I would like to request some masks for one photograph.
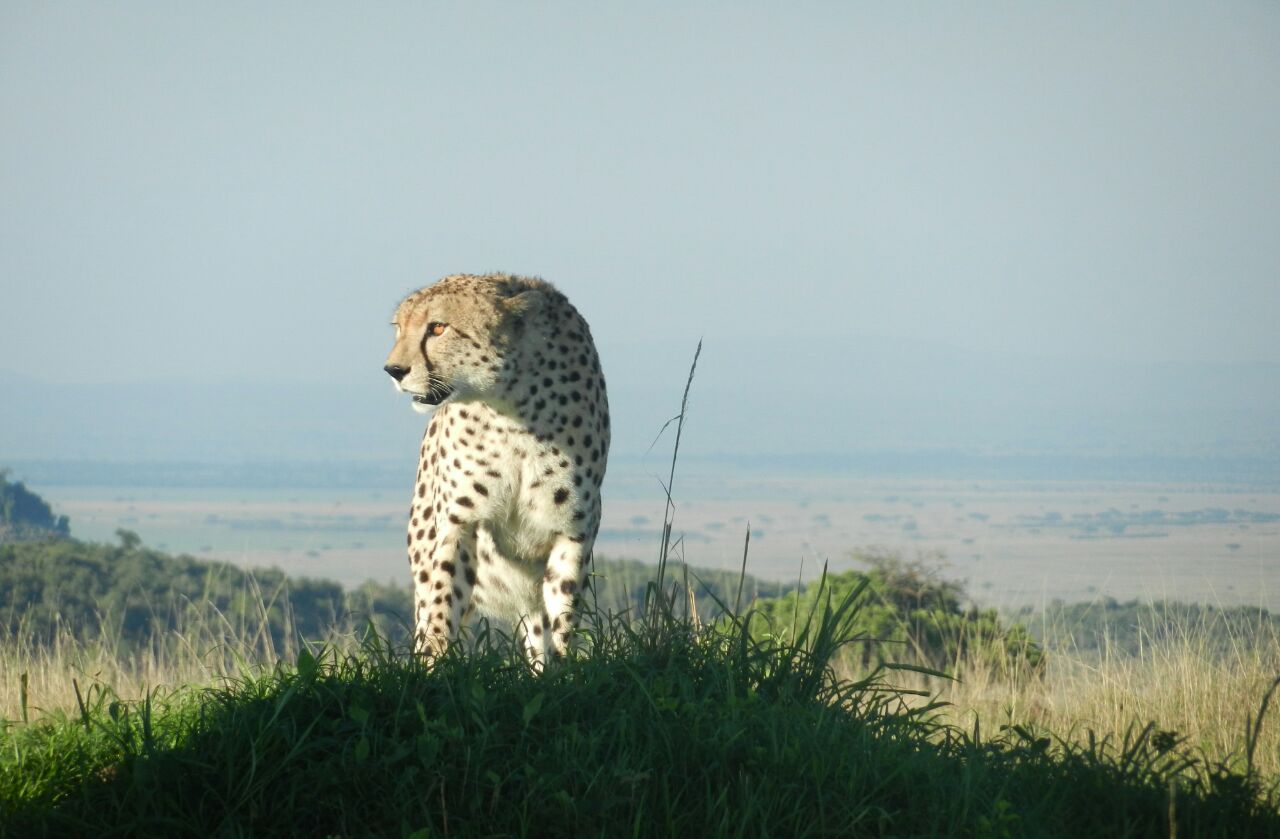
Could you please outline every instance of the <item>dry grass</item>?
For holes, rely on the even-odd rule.
[[[273,667],[277,661],[295,661],[300,647],[291,637],[279,646],[274,642],[263,611],[260,620],[233,623],[210,606],[193,604],[179,619],[175,631],[155,634],[151,642],[137,649],[128,649],[109,633],[99,640],[82,641],[66,626],[56,626],[49,632],[20,631],[12,635],[0,635],[0,721],[35,719],[45,714],[73,711],[91,684],[125,699],[142,699],[152,689],[191,685],[218,685],[227,677],[261,673]],[[341,649],[355,646],[352,635],[329,638],[328,642]]]
[[[1090,735],[1122,737],[1126,730],[1150,722],[1185,739],[1185,745],[1238,770],[1246,766],[1246,729],[1257,717],[1262,698],[1280,672],[1280,637],[1266,626],[1250,637],[1231,637],[1225,645],[1212,625],[1186,626],[1172,638],[1147,638],[1135,656],[1104,642],[1101,651],[1083,651],[1055,642],[1053,630],[1048,633],[1051,652],[1041,673],[1009,671],[960,660],[947,669],[960,678],[946,683],[936,679],[907,687],[925,686],[951,705],[944,712],[951,722],[970,729],[976,720],[987,733],[1009,725],[1024,726],[1070,740],[1083,741]],[[295,661],[299,650],[294,642],[277,649],[264,625],[231,625],[217,613],[191,611],[178,631],[159,635],[153,643],[135,652],[122,649],[110,639],[81,643],[68,632],[57,632],[53,643],[39,644],[21,634],[0,638],[0,719],[17,720],[77,708],[77,693],[95,683],[126,699],[140,698],[156,687],[220,684],[225,677],[267,671],[278,661]],[[1265,777],[1280,777],[1280,722],[1274,709],[1263,720],[1253,760]],[[329,639],[339,650],[356,647],[353,634]],[[910,674],[902,673],[898,682],[908,682]]]
[[[1204,624],[1180,627],[1172,637],[1156,638],[1146,633],[1136,655],[1104,639],[1100,650],[1081,650],[1059,639],[1071,637],[1067,632],[1045,632],[1050,652],[1041,673],[1017,672],[960,660],[949,669],[957,681],[930,680],[928,687],[951,705],[944,712],[950,721],[971,729],[976,719],[984,731],[994,732],[1002,726],[1022,726],[1068,740],[1084,742],[1090,735],[1122,737],[1131,727],[1154,723],[1158,730],[1176,733],[1186,747],[1240,771],[1247,761],[1247,731],[1257,723],[1262,700],[1280,675],[1280,639],[1270,625],[1259,625],[1256,634],[1224,637],[1220,627]],[[1274,707],[1262,717],[1252,763],[1265,777],[1280,778],[1280,723]]]
[[[826,678],[828,664],[853,624],[846,600],[796,637],[795,644],[754,638],[729,621],[698,630],[665,608],[656,628],[627,618],[592,624],[590,653],[540,673],[514,664],[519,642],[480,646],[474,655],[447,654],[428,668],[373,643],[349,657],[306,655],[259,678],[236,679],[223,690],[179,692],[124,706],[93,695],[81,714],[44,725],[14,727],[0,758],[0,833],[19,835],[536,835],[737,836],[741,835],[1068,836],[1159,835],[1280,836],[1274,789],[1252,776],[1222,773],[1164,750],[1146,731],[1135,748],[1108,746],[1051,749],[1010,736],[978,745],[966,732],[917,713],[900,713],[895,692],[881,682],[838,683]]]

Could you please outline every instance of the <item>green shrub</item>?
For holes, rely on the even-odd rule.
[[[794,636],[795,628],[827,598],[837,602],[851,591],[865,585],[868,599],[859,612],[855,631],[866,639],[853,644],[849,652],[864,667],[889,660],[909,660],[943,669],[964,658],[1016,670],[1037,669],[1043,661],[1043,650],[1021,624],[1005,625],[995,610],[964,606],[962,584],[941,578],[936,559],[904,561],[897,553],[861,553],[856,556],[870,566],[869,570],[828,575],[824,586],[812,585],[774,597],[755,601],[749,626],[753,637]]]

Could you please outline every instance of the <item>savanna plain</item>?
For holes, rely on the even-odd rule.
[[[657,460],[620,464],[611,482],[597,555],[596,599],[579,657],[549,673],[530,674],[507,649],[501,627],[429,669],[406,654],[397,620],[403,502],[392,487],[356,490],[40,485],[39,490],[81,542],[102,551],[98,574],[145,558],[154,569],[183,554],[194,577],[247,568],[229,600],[198,586],[184,599],[101,600],[90,633],[68,613],[38,625],[22,615],[19,577],[8,577],[0,640],[0,828],[10,835],[133,834],[543,835],[574,829],[600,835],[1269,835],[1280,830],[1280,729],[1270,706],[1280,673],[1280,625],[1272,614],[1280,584],[1280,494],[1264,487],[1130,482],[920,479],[819,474],[746,476],[696,461],[676,473],[672,504],[660,489],[670,478]],[[314,599],[302,580],[336,581],[330,621],[306,623]],[[7,552],[1,565],[39,560]],[[130,634],[139,619],[155,630]]]

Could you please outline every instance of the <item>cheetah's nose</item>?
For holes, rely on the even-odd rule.
[[[409,368],[404,367],[397,365],[386,365],[384,368],[385,372],[398,382],[402,380],[409,372]]]

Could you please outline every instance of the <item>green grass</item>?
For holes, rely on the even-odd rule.
[[[791,641],[751,638],[734,622],[700,627],[663,613],[647,623],[595,617],[588,625],[583,654],[533,674],[503,638],[481,637],[467,656],[456,649],[429,667],[373,636],[358,652],[303,652],[293,665],[235,678],[216,688],[184,688],[139,702],[120,702],[104,690],[87,689],[78,712],[10,727],[0,738],[0,832],[14,836],[208,835],[479,836],[531,835],[650,836],[1168,836],[1171,812],[1181,836],[1280,836],[1277,791],[1256,776],[1229,772],[1181,750],[1176,738],[1147,726],[1119,739],[1070,742],[1024,729],[979,733],[943,723],[932,706],[910,708],[883,668],[858,681],[838,681],[829,665],[856,618],[856,595],[819,615]]]

